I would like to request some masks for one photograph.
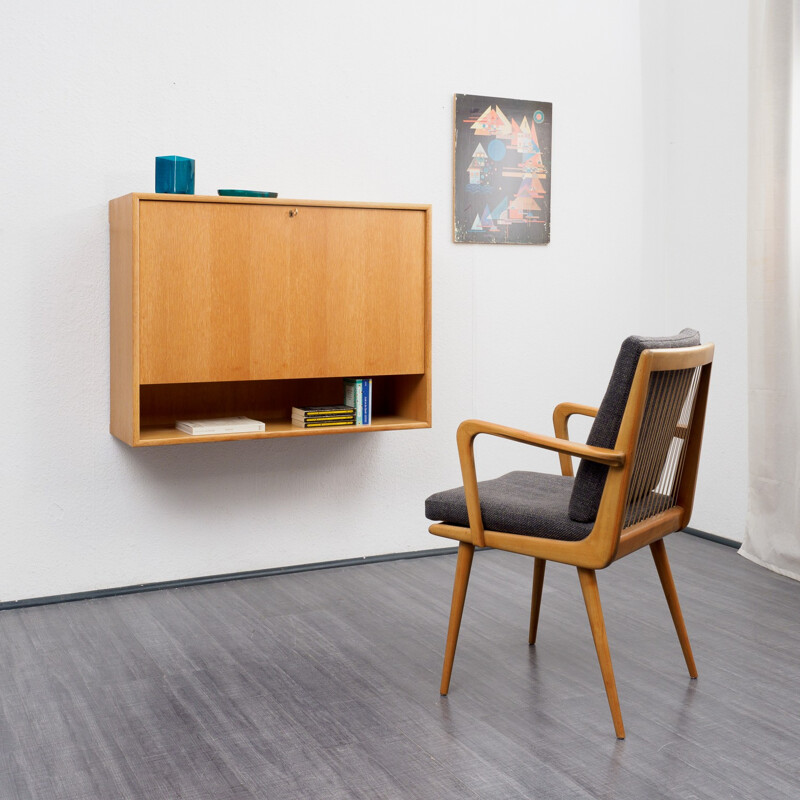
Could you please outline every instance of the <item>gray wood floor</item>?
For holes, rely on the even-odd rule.
[[[440,699],[438,685],[455,557],[441,556],[0,612],[0,797],[56,800],[316,798],[489,798],[612,798],[616,799],[800,798],[800,585],[745,562],[733,549],[678,533],[666,541],[699,669],[699,681],[689,680],[648,550],[631,556],[598,576],[627,734],[625,742],[616,741],[574,569],[549,565],[536,648],[526,646],[531,560],[490,550],[476,555],[450,694]]]

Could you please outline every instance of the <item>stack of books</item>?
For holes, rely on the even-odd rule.
[[[190,435],[217,435],[235,433],[265,432],[265,422],[241,416],[236,417],[190,420],[180,420],[176,422],[176,428]]]
[[[310,428],[352,425],[356,425],[356,414],[353,408],[346,405],[332,405],[328,406],[292,407],[292,424],[299,427]]]
[[[344,381],[344,403],[355,410],[356,418],[355,424],[360,425],[369,425],[372,420],[372,378],[346,378]]]

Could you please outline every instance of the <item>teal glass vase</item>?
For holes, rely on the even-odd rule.
[[[172,155],[168,156],[156,157],[156,168],[155,189],[156,193],[187,194],[194,194],[195,178],[195,159]]]

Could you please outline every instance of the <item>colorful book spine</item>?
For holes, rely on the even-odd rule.
[[[369,425],[372,421],[372,409],[373,405],[372,396],[372,378],[346,378],[344,381],[344,404],[355,409],[356,415],[356,424],[361,425]]]
[[[367,425],[371,424],[372,418],[372,379],[361,379],[362,383],[362,414],[363,424]]]
[[[336,406],[318,406],[292,407],[292,416],[308,419],[318,417],[334,417],[341,416],[346,417],[354,415],[354,408],[344,405],[338,405]]]
[[[356,425],[364,424],[363,419],[363,384],[362,379],[356,378],[346,378],[344,381],[344,404],[355,409],[356,419]]]
[[[304,428],[313,428],[337,426],[351,426],[355,425],[355,420],[353,417],[346,419],[342,418],[322,419],[313,419],[303,420],[292,417],[292,425]]]

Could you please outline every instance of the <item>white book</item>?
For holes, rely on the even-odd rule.
[[[176,422],[176,428],[190,435],[215,435],[233,433],[265,432],[265,423],[260,421],[242,416],[225,418],[192,420],[180,420]]]

